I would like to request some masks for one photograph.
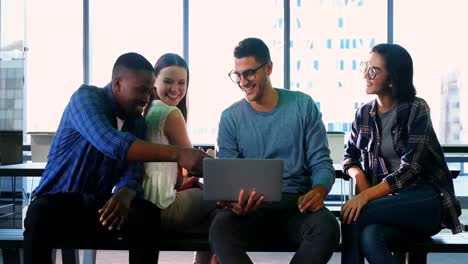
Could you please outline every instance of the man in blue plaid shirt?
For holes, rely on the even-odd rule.
[[[39,185],[33,192],[34,199],[29,206],[25,221],[24,242],[24,263],[52,263],[52,248],[55,244],[90,247],[98,247],[109,241],[122,238],[129,244],[129,263],[156,263],[158,256],[158,238],[160,226],[160,211],[155,205],[142,199],[143,161],[174,161],[194,173],[201,173],[201,164],[206,155],[199,150],[173,146],[144,143],[145,123],[142,113],[149,100],[149,96],[153,89],[155,79],[152,65],[142,56],[136,53],[127,53],[120,56],[113,67],[112,82],[103,88],[83,85],[73,94],[63,114],[49,153],[47,164]]]

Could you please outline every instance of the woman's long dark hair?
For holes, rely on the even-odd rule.
[[[187,74],[186,87],[187,85],[186,94],[181,100],[176,107],[180,110],[186,122],[187,122],[188,114],[187,96],[189,83],[189,71],[188,66],[186,62],[183,58],[178,55],[174,53],[166,53],[160,57],[157,61],[154,66],[154,73],[156,78],[157,78],[161,70],[167,67],[174,66],[182,67],[186,70]],[[151,94],[150,102],[148,106],[146,107],[144,115],[146,115],[148,111],[151,106],[151,102],[156,99],[160,99],[156,91]]]
[[[413,62],[411,56],[404,48],[397,44],[389,44],[386,43],[382,44],[378,44],[372,48],[372,52],[376,52],[383,57],[388,74],[388,80],[392,82],[393,86],[392,92],[394,97],[399,101],[412,101],[416,95],[416,91],[413,82]]]

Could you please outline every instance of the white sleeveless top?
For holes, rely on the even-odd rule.
[[[178,167],[176,162],[145,162],[145,172],[143,184],[144,194],[144,198],[152,202],[162,209],[166,208],[175,201],[176,193],[175,186],[177,179]],[[175,110],[179,111],[177,107],[169,106],[161,100],[154,100],[151,105],[151,107],[147,114],[146,119],[147,130],[146,131],[146,140],[152,143],[163,144],[169,144],[169,140],[164,133],[164,129],[167,117],[169,113]]]

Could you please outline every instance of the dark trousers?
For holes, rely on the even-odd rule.
[[[339,241],[340,236],[338,223],[335,217],[328,209],[324,208],[316,212],[300,213],[297,207],[298,194],[283,194],[283,199],[280,203],[271,205],[260,209],[256,212],[245,216],[238,216],[229,209],[220,210],[216,215],[211,225],[209,233],[210,245],[212,249],[222,264],[231,263],[235,264],[252,263],[245,251],[251,245],[255,245],[259,243],[267,243],[272,240],[285,240],[299,248],[290,263],[327,263]]]
[[[160,221],[160,209],[150,202],[140,199],[134,199],[129,210],[127,223],[122,230],[110,231],[100,223],[98,211],[111,196],[111,194],[93,195],[74,193],[63,193],[38,197],[32,201],[28,208],[24,224],[25,228],[24,235],[24,264],[39,263],[52,263],[52,245],[83,245],[90,248],[97,247],[117,239],[123,239],[129,248],[129,263],[157,263],[159,251]]]
[[[406,242],[429,237],[437,233],[441,230],[441,219],[442,209],[440,195],[433,186],[427,183],[416,186],[409,187],[398,194],[387,196],[368,202],[362,209],[357,221],[351,224],[342,224],[342,264],[359,264],[364,263],[364,257],[371,263],[385,264],[388,263],[404,263],[404,258],[400,255],[395,255],[390,252],[389,246],[403,241]]]

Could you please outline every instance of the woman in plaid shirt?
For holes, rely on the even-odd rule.
[[[460,205],[455,196],[452,177],[446,163],[443,152],[432,125],[429,106],[423,99],[417,97],[413,82],[413,65],[411,57],[405,49],[395,44],[379,44],[372,48],[369,62],[360,63],[366,82],[366,94],[376,94],[376,99],[364,105],[357,110],[350,137],[345,150],[343,165],[344,172],[355,180],[358,193],[343,206],[341,214],[343,242],[342,263],[363,263],[364,256],[370,263],[402,263],[401,256],[393,256],[388,249],[388,245],[410,240],[431,236],[437,233],[443,228],[450,228],[454,234],[462,231],[458,217],[461,213]]]

